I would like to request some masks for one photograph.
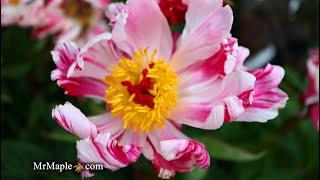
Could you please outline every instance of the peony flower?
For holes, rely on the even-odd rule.
[[[107,30],[107,26],[104,21],[104,10],[109,2],[109,0],[32,0],[1,0],[1,19],[2,25],[8,25],[17,24],[24,27],[34,27],[33,36],[37,38],[42,38],[49,35],[55,34],[57,43],[68,41],[74,41],[81,45],[82,45],[88,40],[99,34],[103,33]]]
[[[185,124],[194,127],[206,129],[216,129],[222,126],[224,122],[239,121],[253,121],[264,122],[275,117],[278,109],[283,107],[287,98],[286,94],[277,88],[284,74],[283,68],[277,66],[267,65],[264,69],[251,70],[243,66],[243,62],[249,54],[249,50],[238,45],[237,40],[230,35],[233,18],[231,9],[228,5],[224,7],[222,0],[206,1],[190,0],[186,14],[186,25],[180,37],[174,40],[166,19],[155,0],[128,0],[126,4],[122,4],[114,14],[112,32],[99,35],[92,39],[82,48],[78,48],[76,44],[71,42],[65,42],[58,45],[52,52],[52,56],[57,68],[52,72],[51,77],[70,96],[97,98],[104,101],[110,112],[90,117],[86,117],[81,111],[68,102],[53,109],[52,115],[54,120],[65,129],[81,138],[77,143],[77,158],[82,163],[102,163],[104,167],[113,170],[118,169],[136,161],[141,154],[150,160],[161,178],[170,178],[177,172],[190,172],[197,164],[201,169],[209,166],[210,161],[208,153],[202,144],[185,136],[181,131],[181,125]]]
[[[107,27],[104,21],[104,9],[108,3],[108,0],[51,0],[46,2],[46,6],[42,13],[39,17],[39,23],[35,27],[33,34],[35,37],[40,38],[44,37],[50,34],[57,34],[56,41],[58,43],[66,41],[74,41],[81,45],[88,41],[87,40],[92,38],[96,35],[100,34],[106,31]]]
[[[29,27],[36,24],[38,20],[37,16],[43,7],[44,1],[42,0],[1,0],[1,25],[5,26],[14,25],[19,25],[23,27]]]
[[[308,87],[305,91],[302,96],[303,97],[305,106],[309,107],[308,114],[309,112],[309,116],[313,121],[315,127],[319,132],[319,49],[317,48],[310,52],[310,56],[307,63],[308,73]]]

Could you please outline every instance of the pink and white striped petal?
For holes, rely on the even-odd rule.
[[[257,78],[254,88],[252,92],[251,103],[247,104],[245,111],[241,115],[234,119],[234,121],[245,121],[249,122],[254,121],[261,122],[265,122],[268,120],[275,118],[278,114],[278,109],[285,107],[286,102],[288,98],[287,94],[278,88],[279,85],[284,76],[284,71],[281,67],[268,64],[265,68],[263,68],[253,71],[248,71],[251,73]]]
[[[51,53],[54,61],[56,65],[57,69],[53,70],[51,74],[51,79],[58,82],[56,83],[65,90],[65,93],[71,96],[90,97],[97,97],[103,100],[106,87],[105,83],[100,79],[103,73],[99,70],[95,71],[90,70],[86,70],[85,63],[78,59],[79,49],[75,43],[71,42],[64,42],[66,43],[58,44]]]
[[[115,44],[122,50],[131,55],[136,51],[140,49],[148,48],[151,52],[154,50],[158,50],[158,56],[168,60],[170,59],[173,47],[173,43],[169,26],[157,3],[153,0],[149,1],[141,0],[128,0],[126,6],[127,12],[121,12],[117,21],[114,26],[112,33]]]
[[[180,129],[173,124],[174,121],[168,120],[167,121],[163,128],[159,129],[156,129],[149,133],[148,134],[148,141],[150,141],[151,142],[153,147],[157,149],[160,149],[160,142],[164,140],[175,139],[188,139],[188,137],[181,132],[181,129]]]
[[[94,124],[90,122],[86,116],[77,108],[67,101],[64,105],[60,105],[55,107],[52,111],[52,117],[58,124],[71,133],[76,135],[81,138],[93,137],[97,135],[97,130]]]
[[[198,62],[198,61],[202,61],[208,58],[218,51],[223,40],[230,36],[230,32],[233,20],[232,9],[228,6],[222,7],[222,1],[198,1],[192,0],[188,5],[188,10],[186,14],[186,25],[181,37],[178,42],[178,46],[173,56],[171,61],[174,69],[178,72],[191,65]]]
[[[244,70],[243,62],[247,58],[249,54],[249,49],[239,46],[236,38],[228,38],[221,43],[219,51],[214,54],[204,61],[200,61],[185,69],[178,74],[181,80],[181,86],[187,86],[192,84],[204,82],[210,80],[217,78],[221,78],[228,74],[229,74],[238,70]]]
[[[161,141],[160,152],[154,150],[154,154],[152,162],[158,174],[158,177],[166,179],[170,178],[174,176],[176,172],[189,172],[193,170],[197,166],[203,169],[207,168],[210,164],[210,157],[207,151],[203,145],[193,140],[181,139],[172,139],[170,140]]]
[[[207,85],[206,89],[211,89],[211,91],[207,91],[207,93],[203,93],[201,89],[205,89],[203,86],[199,86],[199,89],[195,88],[191,91],[187,88],[181,90],[180,94],[185,95],[180,97],[179,105],[172,111],[171,118],[172,119],[180,123],[188,125],[194,127],[205,129],[216,129],[222,126],[223,122],[231,119],[236,117],[242,113],[245,109],[245,104],[249,101],[250,93],[253,89],[256,78],[252,74],[245,72],[241,71],[237,71],[225,76],[222,80],[218,80],[214,83],[208,84]],[[247,92],[249,92],[249,96],[244,96],[242,95]]]
[[[108,73],[108,68],[111,66],[116,65],[122,54],[116,49],[114,44],[112,40],[112,35],[109,33],[104,33],[97,36],[92,39],[83,47],[78,55],[77,63],[81,66],[81,71],[77,72],[76,68],[73,73],[70,73],[70,76],[74,77],[81,76],[92,77],[98,79],[103,79]]]
[[[113,136],[118,137],[119,134],[123,132],[123,123],[121,119],[119,118],[114,117],[111,113],[107,112],[107,113],[97,115],[89,117],[88,118],[96,127],[99,133],[109,133]]]
[[[184,30],[183,31],[183,39],[191,33],[195,31],[197,27],[201,25],[204,21],[206,21],[210,14],[223,6],[223,0],[204,0],[200,1],[196,0],[189,0],[183,2],[188,5],[188,8],[185,19],[186,19],[186,26]]]
[[[106,133],[104,134],[99,134],[95,137],[87,138],[83,140],[77,141],[77,156],[80,161],[86,163],[102,163],[106,169],[115,170],[124,167],[136,161],[140,155],[141,152],[139,148],[133,145],[127,144],[129,145],[119,145],[117,140],[111,138],[111,133]]]
[[[125,130],[123,134],[118,138],[119,140],[119,144],[122,145],[126,144],[130,144],[134,145],[138,147],[142,147],[145,146],[147,138],[147,133],[134,132],[131,130]]]
[[[210,157],[204,146],[198,142],[190,139],[181,132],[171,121],[167,121],[166,125],[161,129],[156,130],[148,134],[148,139],[145,145],[142,149],[143,154],[147,159],[151,160],[160,178],[167,179],[172,177],[178,172],[189,172],[193,170],[196,165],[203,169],[208,167],[210,163]]]

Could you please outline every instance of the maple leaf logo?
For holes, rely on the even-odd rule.
[[[76,172],[81,172],[84,168],[80,163],[76,163],[78,164],[74,166]]]

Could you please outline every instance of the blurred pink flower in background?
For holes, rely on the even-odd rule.
[[[197,165],[202,168],[209,167],[210,158],[204,146],[200,143],[185,136],[181,131],[181,124],[204,129],[216,129],[221,127],[224,122],[243,121],[250,121],[265,122],[276,117],[279,109],[284,107],[288,96],[277,87],[284,76],[284,70],[278,66],[268,65],[264,68],[253,70],[244,67],[243,62],[249,54],[249,50],[238,45],[237,39],[233,38],[230,33],[233,20],[232,9],[228,6],[223,6],[223,0],[204,1],[192,0],[188,1],[188,7],[185,17],[186,25],[181,35],[172,37],[167,20],[156,0],[128,0],[126,4],[110,4],[106,13],[109,18],[113,28],[111,33],[100,34],[80,48],[75,43],[69,42],[58,44],[52,52],[52,56],[57,68],[52,72],[51,77],[65,91],[66,95],[82,97],[91,97],[105,101],[110,112],[88,118],[78,109],[69,103],[57,106],[52,113],[53,119],[65,129],[81,138],[77,143],[78,159],[81,163],[102,163],[104,167],[113,170],[119,169],[137,160],[140,154],[151,160],[160,178],[170,178],[177,172],[189,172]]]
[[[43,9],[44,1],[42,0],[1,0],[1,25],[4,26],[15,25],[19,25],[23,27],[28,27],[32,26],[36,24],[38,20],[38,16],[39,12]]]
[[[309,107],[308,108],[308,115],[313,121],[315,127],[319,132],[319,48],[316,48],[311,51],[309,55],[309,58],[307,62],[308,76],[308,87],[305,91],[302,96],[304,100],[305,106]]]
[[[56,38],[56,42],[58,43],[71,40],[76,42],[77,44],[82,45],[95,36],[104,32],[108,29],[104,17],[104,9],[107,5],[109,1],[100,1],[78,0],[51,0],[47,1],[46,5],[42,13],[42,17],[39,17],[39,21],[34,30],[33,35],[38,38],[41,38],[50,34],[57,34]]]
[[[7,1],[1,1],[1,19],[2,25],[9,25],[16,24],[25,27],[34,27],[33,36],[37,38],[42,38],[51,35],[55,35],[55,40],[57,44],[65,41],[73,41],[82,46],[87,40],[108,30],[105,18],[104,20],[104,11],[110,1],[106,0],[37,0],[33,1],[11,0]]]

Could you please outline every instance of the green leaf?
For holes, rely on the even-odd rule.
[[[45,50],[46,46],[48,43],[48,38],[46,38],[35,42],[34,45],[33,49],[35,53],[36,52],[40,52],[44,50]]]
[[[46,135],[49,139],[57,140],[58,141],[71,142],[73,143],[77,141],[79,139],[76,136],[69,133],[65,131],[57,130],[59,131],[54,131]]]
[[[202,137],[198,139],[207,146],[206,147],[211,157],[213,158],[231,161],[240,162],[246,162],[256,160],[260,158],[265,155],[265,152],[253,153],[235,146],[226,143],[220,140],[210,137]]]
[[[28,126],[31,127],[40,119],[43,114],[45,116],[48,115],[43,113],[47,112],[45,108],[46,108],[46,105],[43,98],[39,96],[38,96],[32,100],[30,107],[29,112],[31,112],[28,120]]]
[[[10,95],[6,93],[2,92],[1,95],[1,102],[4,103],[8,103],[12,102],[12,99]]]
[[[1,164],[3,165],[2,170],[1,177],[4,179],[34,179],[30,177],[35,175],[32,169],[34,161],[44,161],[48,160],[48,157],[52,157],[50,153],[38,146],[29,142],[26,142],[14,140],[4,140],[1,145]]]
[[[2,70],[4,70],[3,75],[5,77],[13,78],[14,79],[25,78],[25,77],[30,70],[31,70],[32,66],[32,61],[28,60],[20,60],[22,61],[18,63],[20,64],[12,64],[5,66],[7,67]]]
[[[300,74],[293,69],[288,66],[287,66],[283,68],[285,68],[285,74],[284,81],[288,83],[293,89],[298,90],[301,92],[306,88],[306,83],[305,79],[302,79]]]
[[[209,170],[210,169],[201,169],[197,167],[192,171],[193,172],[187,173],[185,174],[184,179],[187,180],[201,180],[205,179],[208,174]]]

